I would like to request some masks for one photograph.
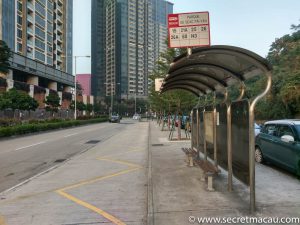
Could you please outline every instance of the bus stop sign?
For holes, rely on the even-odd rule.
[[[169,47],[172,48],[190,47],[203,46],[210,46],[210,37],[209,16],[209,12],[195,12],[193,13],[169,14],[168,17],[168,29]]]

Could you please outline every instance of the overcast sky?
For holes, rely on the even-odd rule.
[[[195,12],[208,11],[210,15],[211,41],[212,45],[220,44],[237,46],[251,50],[264,57],[267,55],[270,45],[275,39],[291,32],[290,28],[291,24],[300,24],[300,0],[209,0],[168,0],[174,4],[174,13],[189,12]],[[74,55],[91,55],[91,0],[74,0],[74,30],[73,47]],[[90,59],[77,58],[77,73],[91,73]]]

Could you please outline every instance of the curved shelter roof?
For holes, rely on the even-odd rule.
[[[224,92],[227,87],[238,84],[255,76],[263,76],[264,74],[272,69],[267,60],[256,54],[248,50],[231,46],[215,45],[217,46],[204,47],[192,49],[192,54],[185,53],[174,59],[173,63],[172,63],[167,76],[164,81],[161,90],[163,92],[174,89],[181,89],[189,91],[197,95],[204,95],[213,92]]]

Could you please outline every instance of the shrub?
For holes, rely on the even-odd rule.
[[[7,83],[6,79],[5,79],[1,77],[0,78],[0,87],[7,87]]]
[[[94,123],[106,122],[109,119],[106,117],[101,117],[103,118],[99,118],[88,120],[72,120],[64,121],[60,119],[56,119],[57,122],[51,122],[47,121],[43,122],[39,121],[36,123],[28,123],[21,125],[12,126],[4,127],[0,127],[0,137],[6,137],[14,135],[20,135],[34,132],[50,130],[54,129],[63,128],[81,125],[87,124]],[[55,121],[55,119],[51,120],[49,121]]]

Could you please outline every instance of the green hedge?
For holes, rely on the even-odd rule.
[[[19,125],[8,127],[1,127],[0,130],[0,137],[6,137],[14,135],[19,135],[36,132],[43,131],[51,130],[61,128],[65,128],[69,127],[82,125],[95,123],[99,123],[108,121],[108,118],[104,117],[100,118],[88,120],[73,120],[57,122],[48,123],[28,124]]]

